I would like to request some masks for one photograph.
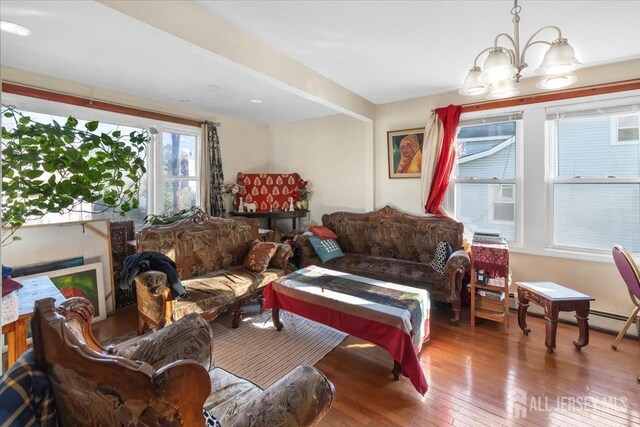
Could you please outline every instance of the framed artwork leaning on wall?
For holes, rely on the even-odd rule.
[[[424,138],[424,128],[419,128],[415,129],[411,129],[392,131],[387,132],[388,142],[388,154],[389,178],[419,178],[421,175],[423,142]]]

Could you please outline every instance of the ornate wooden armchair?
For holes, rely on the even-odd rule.
[[[216,417],[224,426],[265,425],[307,426],[317,423],[329,409],[334,399],[333,385],[315,368],[302,366],[297,368],[264,391],[254,385],[219,368],[214,368],[210,325],[197,314],[188,315],[166,328],[143,337],[121,349],[112,346],[104,347],[94,338],[90,328],[94,308],[85,298],[71,298],[56,308],[52,298],[37,301],[32,321],[35,362],[48,376],[55,396],[57,414],[62,425],[126,426],[204,426],[203,408]]]

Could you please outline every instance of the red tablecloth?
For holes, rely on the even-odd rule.
[[[474,241],[472,244],[471,253],[474,270],[483,270],[487,272],[490,277],[505,277],[509,275],[509,251],[507,243],[484,243]]]
[[[312,266],[275,280],[264,289],[264,309],[274,308],[282,309],[329,326],[378,345],[388,351],[392,358],[401,363],[402,374],[408,377],[418,392],[424,395],[428,388],[427,382],[418,357],[422,344],[429,339],[429,299],[427,291],[379,281]],[[409,314],[407,310],[374,302],[358,304],[359,296],[343,295],[338,291],[326,289],[309,282],[305,283],[295,280],[302,274],[310,272],[331,277],[338,277],[380,287],[389,287],[392,292],[403,291],[410,293],[419,292],[419,297],[426,311],[422,324],[423,330],[412,332],[411,325],[407,325]],[[415,333],[421,334],[416,341]]]

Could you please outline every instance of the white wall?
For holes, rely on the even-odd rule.
[[[367,206],[368,200],[367,194],[371,192],[369,167],[372,160],[367,158],[366,136],[368,123],[342,114],[270,126],[270,172],[275,173],[298,172],[302,178],[310,181],[313,193],[310,202],[310,222],[321,223],[322,214],[338,211],[347,211],[362,212],[369,210]]]
[[[388,204],[402,210],[418,214],[422,213],[420,179],[389,179],[387,157],[387,132],[402,129],[417,128],[425,125],[432,109],[453,104],[461,104],[483,101],[482,97],[475,98],[463,97],[456,92],[448,93],[385,104],[377,105],[374,124],[375,164],[375,195],[374,202],[376,209]],[[627,315],[631,308],[626,288],[609,258],[595,262],[559,257],[557,253],[542,256],[524,250],[520,253],[516,253],[517,249],[512,247],[511,263],[514,281],[539,280],[555,281],[594,296],[596,300],[592,305],[592,309]],[[640,77],[640,59],[613,64],[583,69],[576,72],[580,86],[625,80]],[[525,234],[546,236],[545,217],[531,218],[525,209]],[[544,176],[536,176],[535,182],[525,183],[524,193],[542,185],[542,190],[540,203],[544,203]],[[525,79],[519,84],[522,95],[536,93],[535,79]],[[525,141],[524,160],[527,169],[527,161],[544,161],[542,156],[535,159],[528,155],[527,141]],[[540,134],[537,140],[544,141],[544,129],[540,129]],[[535,150],[537,155],[544,150]]]

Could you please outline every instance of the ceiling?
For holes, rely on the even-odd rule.
[[[236,68],[223,62],[212,53],[93,1],[1,1],[0,6],[1,19],[13,21],[31,29],[32,33],[28,38],[0,32],[0,64],[63,79],[141,96],[165,102],[183,104],[189,107],[266,124],[286,122],[334,114],[334,110],[278,88],[246,74],[239,73]],[[250,103],[251,98],[263,100],[260,104]]]
[[[507,1],[310,1],[196,1],[221,17],[330,79],[376,104],[418,97],[458,88],[479,52],[492,44],[495,36],[501,32],[513,33],[510,12],[513,2]],[[640,1],[520,1],[522,42],[541,26],[558,25],[574,47],[579,60],[586,66],[640,57],[640,24]],[[542,59],[544,48],[536,46],[527,53],[527,60],[534,70]],[[541,35],[550,38],[556,33],[549,31]]]
[[[459,87],[476,54],[491,44],[497,32],[511,32],[510,1],[340,1],[295,2],[291,1],[213,1],[195,0],[198,4],[249,34],[333,81],[376,104],[412,98],[446,91]],[[248,72],[244,73],[212,52],[94,1],[23,1],[3,0],[0,4],[1,17],[32,29],[32,36],[22,37],[0,33],[0,64],[7,66],[167,102],[185,104],[189,107],[267,124],[293,121],[332,114],[337,112]],[[639,57],[640,26],[637,19],[640,14],[640,1],[532,1],[521,1],[521,33],[524,39],[542,25],[557,25],[576,49],[577,57],[587,66]],[[536,66],[541,60],[542,50],[535,46],[526,60]],[[248,101],[255,98],[264,100],[260,105]]]

